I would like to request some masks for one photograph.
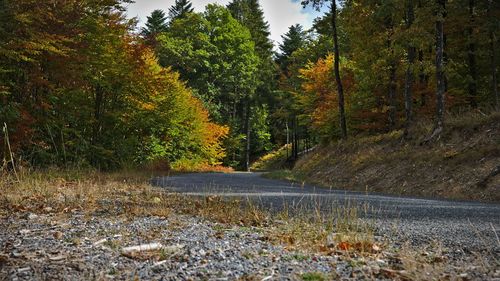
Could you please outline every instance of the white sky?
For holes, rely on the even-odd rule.
[[[319,13],[309,8],[303,9],[299,0],[260,0],[266,19],[270,23],[271,39],[277,44],[281,42],[281,36],[288,31],[289,26],[296,24],[301,24],[307,29],[311,27],[314,18],[324,13]],[[128,5],[128,16],[131,18],[136,16],[139,20],[139,26],[143,26],[146,20],[146,17],[150,15],[153,10],[160,9],[168,12],[169,7],[171,7],[175,1],[173,0],[136,0],[136,3]],[[196,12],[202,12],[207,4],[212,3],[217,3],[223,5],[227,5],[231,0],[191,0]]]

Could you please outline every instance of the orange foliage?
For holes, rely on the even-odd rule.
[[[333,70],[333,55],[329,54],[326,58],[320,59],[314,64],[310,64],[305,68],[301,69],[300,73],[305,82],[302,84],[303,92],[296,94],[296,98],[300,106],[311,120],[314,129],[327,133],[333,125],[337,123],[336,118],[338,111],[338,103],[337,88],[335,81]],[[342,70],[342,80],[346,97],[346,108],[349,108],[349,93],[354,86],[354,75],[345,65]]]

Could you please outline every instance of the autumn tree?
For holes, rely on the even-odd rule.
[[[236,20],[226,8],[218,5],[208,5],[204,14],[193,13],[173,21],[167,33],[160,37],[160,44],[158,52],[162,65],[171,66],[181,74],[181,78],[187,81],[188,85],[195,89],[197,94],[209,110],[211,116],[219,123],[229,125],[231,129],[228,140],[228,158],[225,163],[242,167],[246,166],[245,152],[249,143],[243,141],[247,138],[245,115],[247,103],[254,95],[257,84],[257,71],[259,59],[255,52],[254,45],[250,32]]]
[[[334,52],[335,58],[334,67],[335,79],[337,84],[338,102],[340,117],[339,115],[340,122],[340,126],[342,134],[342,138],[347,138],[347,127],[346,123],[345,110],[344,93],[339,69],[340,55],[338,39],[337,24],[337,7],[336,2],[337,1],[333,0],[331,4],[332,24],[333,37],[334,45]],[[325,4],[326,0],[306,0],[302,1],[302,5],[306,6],[310,4],[314,7],[318,8]]]

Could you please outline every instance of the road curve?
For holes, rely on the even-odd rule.
[[[239,197],[252,199],[269,209],[278,210],[286,204],[296,210],[310,209],[320,207],[325,213],[334,208],[348,204],[359,207],[361,216],[375,223],[379,235],[396,238],[400,241],[407,241],[417,245],[434,241],[439,241],[446,247],[455,251],[492,251],[500,254],[500,243],[497,235],[500,235],[500,205],[477,203],[400,197],[321,188],[311,185],[303,185],[286,181],[262,178],[260,173],[196,173],[154,178],[151,184],[166,188],[167,190],[193,196],[218,195],[226,197]]]

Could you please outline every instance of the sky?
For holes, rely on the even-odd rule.
[[[324,13],[318,12],[310,8],[303,9],[300,0],[259,0],[264,12],[266,19],[270,25],[271,39],[275,42],[275,46],[281,42],[281,36],[288,31],[288,27],[295,24],[301,24],[307,29],[311,27],[314,18]],[[136,2],[128,5],[127,12],[129,18],[136,17],[139,19],[139,26],[143,26],[147,18],[153,10],[158,9],[166,11],[166,13],[176,0],[135,0]],[[202,12],[207,4],[212,3],[217,3],[223,5],[227,5],[231,0],[191,0],[196,12]]]

